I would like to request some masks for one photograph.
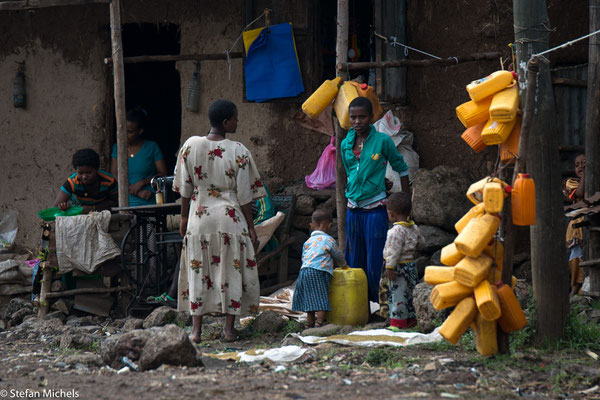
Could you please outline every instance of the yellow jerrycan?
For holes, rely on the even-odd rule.
[[[454,243],[458,251],[472,258],[478,258],[494,236],[500,224],[500,219],[498,216],[491,214],[485,214],[472,219],[455,239]]]
[[[460,234],[461,232],[471,219],[475,218],[484,214],[484,203],[479,203],[470,209],[460,220],[456,222],[455,227],[456,231]]]
[[[338,88],[341,81],[341,77],[336,77],[335,79],[324,81],[321,85],[302,105],[302,109],[311,119],[317,118],[326,107],[331,104],[338,93]]]
[[[500,122],[490,119],[486,124],[483,129],[481,135],[482,141],[487,145],[495,145],[500,144],[506,141],[511,134],[516,123],[516,118],[511,121],[504,122]]]
[[[364,325],[368,322],[369,310],[367,279],[365,273],[361,268],[336,268],[333,272],[333,276],[330,284],[329,293],[329,298],[331,306],[331,312],[328,313],[327,318],[328,322],[342,326],[347,325]]]
[[[519,100],[518,87],[514,84],[494,95],[489,110],[490,118],[495,121],[502,122],[508,122],[514,120],[516,117],[519,105]]]
[[[472,101],[472,100],[464,103],[456,107],[456,113],[458,118],[464,126],[465,128],[474,127],[489,120],[489,108],[491,104],[492,98],[491,96],[478,102]]]
[[[338,93],[335,99],[334,106],[335,113],[337,117],[341,127],[346,130],[349,130],[351,126],[349,116],[349,105],[355,98],[359,97],[358,92],[356,88],[352,83],[348,82],[344,82],[339,89]]]
[[[501,70],[493,73],[486,77],[474,81],[466,86],[466,90],[473,101],[477,102],[500,91],[510,85],[513,80],[513,74],[509,71]]]
[[[506,183],[497,178],[493,178],[489,177],[484,178],[479,181],[472,184],[469,188],[466,195],[471,202],[476,205],[483,202],[484,200],[483,190],[486,183],[491,182],[499,182],[502,186],[503,190],[507,185]],[[508,193],[504,192],[504,197],[508,197]]]
[[[534,225],[536,217],[535,194],[535,182],[530,178],[529,174],[519,173],[511,193],[512,217],[513,223],[514,225],[523,226]]]
[[[483,192],[483,202],[486,213],[498,213],[502,212],[505,195],[505,191],[501,183],[497,182],[488,182],[484,185]]]

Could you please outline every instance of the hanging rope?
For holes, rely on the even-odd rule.
[[[404,44],[397,41],[397,38],[394,36],[390,36],[389,40],[391,41],[388,43],[392,46],[401,46],[404,48],[405,52],[405,56],[408,56],[408,50],[411,50],[428,56],[435,59],[441,60],[441,58],[432,54],[426,52],[415,48]]]
[[[244,32],[252,25],[258,21],[262,18],[267,16],[269,14],[270,10],[267,8],[256,18],[244,27],[239,35],[232,45],[229,50],[225,50],[224,52],[226,55],[226,61],[228,65],[228,75],[230,81],[231,79],[231,61],[230,54],[233,49],[242,37]]]

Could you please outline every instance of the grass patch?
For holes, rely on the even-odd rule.
[[[89,351],[96,353],[97,353],[100,351],[100,347],[101,343],[100,340],[94,340],[89,347]]]
[[[298,322],[294,320],[290,319],[289,321],[288,319],[287,325],[283,328],[282,332],[285,334],[301,332],[304,328],[304,324]]]
[[[407,361],[401,352],[397,348],[389,347],[383,347],[381,348],[374,348],[368,352],[365,358],[365,362],[374,367],[395,368],[403,368],[407,365]]]

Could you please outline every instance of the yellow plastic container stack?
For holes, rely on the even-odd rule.
[[[452,244],[445,246],[442,250],[441,261],[449,267],[428,266],[425,271],[425,281],[434,286],[429,299],[436,310],[457,306],[439,329],[441,335],[455,345],[470,324],[475,333],[476,347],[479,353],[486,356],[495,354],[498,350],[496,341],[498,325],[508,333],[522,328],[528,323],[512,291],[518,280],[512,276],[511,286],[502,285],[500,289],[496,289],[496,282],[501,281],[504,256],[504,247],[500,238],[494,238],[501,219],[496,214],[487,211],[499,211],[499,206],[508,194],[504,188],[508,185],[496,178],[492,179],[488,177],[471,185],[466,195],[475,205],[455,225],[458,235]],[[489,200],[489,196],[496,196],[493,202]]]
[[[513,74],[509,71],[500,70],[493,73],[486,77],[474,81],[467,85],[466,89],[471,99],[476,102],[481,100],[496,93],[510,85],[513,80]]]
[[[501,310],[499,300],[496,291],[497,288],[484,279],[480,283],[474,290],[474,295],[478,309],[483,318],[488,321],[495,321],[501,316]]]
[[[495,121],[502,122],[508,122],[513,121],[516,117],[519,106],[519,97],[517,85],[512,85],[494,95],[489,110],[490,118]]]
[[[506,141],[512,132],[513,129],[516,122],[516,120],[505,122],[501,122],[495,121],[490,119],[486,124],[482,132],[482,141],[487,145],[495,145],[500,144]]]
[[[343,326],[346,325],[363,325],[367,323],[369,314],[369,307],[366,275],[361,268],[338,268],[334,270],[329,289],[329,297],[332,311],[328,313],[327,318],[329,322]]]
[[[497,182],[489,182],[484,185],[483,194],[483,202],[486,213],[499,213],[502,211],[505,195],[504,197],[505,192],[501,184]]]
[[[518,117],[512,132],[506,141],[500,144],[500,158],[504,164],[514,164],[516,155],[518,155],[518,151],[520,139],[521,125],[521,121]]]
[[[445,267],[433,266],[429,266],[425,268],[424,281],[430,285],[434,286],[443,283],[449,282],[453,280],[454,272],[455,267]]]
[[[476,205],[483,202],[483,190],[486,183],[491,182],[499,182],[503,188],[507,186],[506,183],[497,178],[486,177],[470,185],[469,189],[467,191],[467,197],[472,203]],[[509,193],[504,193],[504,196],[507,197]]]
[[[515,181],[511,194],[512,220],[515,225],[523,226],[534,225],[536,217],[535,190],[535,185],[534,180],[530,178],[529,174],[522,174],[520,173]]]
[[[458,118],[465,127],[468,128],[484,123],[489,119],[489,108],[493,97],[489,97],[477,102],[471,100],[456,107],[456,113]]]
[[[497,339],[497,321],[487,321],[482,317],[481,313],[478,313],[471,327],[475,333],[475,343],[477,351],[482,355],[489,356],[496,354],[498,352]]]
[[[476,218],[473,218],[466,226],[457,237],[454,242],[458,251],[459,251],[467,256],[475,258],[479,257],[485,248],[489,243],[498,229],[501,220],[496,216],[491,214],[484,214]]]
[[[338,88],[341,81],[341,77],[336,77],[335,79],[324,81],[320,87],[302,104],[302,110],[311,118],[317,118],[326,107],[332,103],[338,93]]]
[[[460,220],[455,223],[455,230],[460,234],[464,228],[468,223],[472,219],[483,215],[484,211],[484,203],[479,203],[470,209]]]
[[[475,301],[472,297],[467,297],[460,301],[456,307],[439,329],[439,333],[452,344],[456,344],[460,338],[466,331],[471,323],[474,321],[477,314],[477,309]]]
[[[481,134],[483,129],[485,125],[485,122],[482,122],[481,124],[467,128],[461,136],[462,139],[477,153],[481,152],[486,146],[482,139]]]
[[[356,98],[359,97],[358,92],[356,88],[352,83],[348,82],[344,82],[340,87],[337,95],[335,99],[334,106],[335,113],[337,117],[341,127],[346,130],[350,129],[351,126],[349,118],[349,112],[348,108],[350,103]]]
[[[493,262],[492,265],[501,270],[502,270],[503,266],[504,254],[504,247],[501,241],[497,240],[493,240],[484,250],[485,254],[492,258]]]
[[[465,256],[456,249],[455,243],[451,243],[441,249],[441,260],[442,264],[449,266],[454,266]]]
[[[501,310],[501,315],[498,322],[502,330],[507,333],[519,330],[526,326],[527,320],[525,315],[514,293],[512,288],[506,285],[503,285],[498,289],[497,294],[499,299]]]
[[[485,254],[481,254],[478,258],[466,257],[461,260],[456,266],[454,272],[454,280],[463,285],[469,287],[474,288],[483,280],[487,277],[493,260]]]
[[[454,306],[466,297],[472,295],[473,291],[473,288],[465,286],[453,280],[449,282],[439,284],[435,286],[431,293],[430,298],[432,304],[435,309],[438,310]]]

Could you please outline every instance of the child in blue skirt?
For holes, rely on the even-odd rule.
[[[321,209],[316,211],[312,214],[311,227],[312,233],[309,239],[303,244],[302,264],[294,293],[292,308],[293,311],[307,312],[308,327],[320,327],[325,323],[326,312],[331,311],[329,299],[329,287],[334,267],[334,262],[340,267],[346,267],[346,261],[334,238],[330,235],[333,219],[330,213]]]

